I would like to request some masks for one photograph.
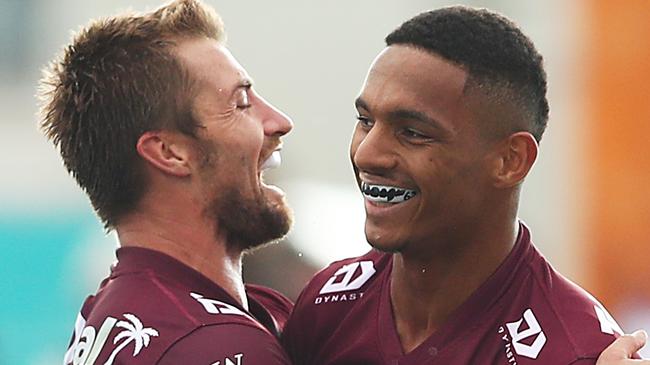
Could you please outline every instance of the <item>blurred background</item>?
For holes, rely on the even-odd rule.
[[[650,147],[650,2],[645,0],[611,1],[601,0],[491,1],[459,1],[464,4],[495,9],[516,21],[544,55],[548,74],[551,117],[541,147],[541,156],[525,186],[520,216],[532,229],[534,241],[557,269],[596,295],[614,315],[625,330],[650,329],[650,242]],[[295,227],[285,243],[258,251],[246,258],[246,277],[251,281],[270,284],[293,298],[313,272],[333,260],[363,253],[368,249],[363,236],[363,207],[354,184],[348,157],[348,143],[355,120],[353,103],[372,58],[383,48],[383,37],[405,20],[422,11],[458,2],[413,0],[391,1],[365,0],[302,0],[244,1],[205,0],[216,8],[225,21],[230,49],[255,80],[258,92],[294,118],[295,129],[285,140],[282,168],[269,174],[272,181],[284,188],[295,211]],[[0,272],[0,364],[60,364],[83,298],[94,291],[114,259],[115,237],[105,235],[85,196],[66,173],[56,152],[37,129],[36,87],[41,68],[70,40],[72,33],[93,18],[111,15],[126,9],[150,10],[161,3],[149,0],[0,0]]]

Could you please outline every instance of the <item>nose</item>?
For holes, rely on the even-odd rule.
[[[380,174],[389,170],[395,167],[397,162],[395,157],[396,151],[393,142],[394,138],[390,128],[384,126],[377,122],[369,131],[365,132],[357,128],[354,134],[351,148],[351,152],[353,163],[358,169],[375,174]]]
[[[262,118],[265,136],[273,136],[277,137],[282,136],[290,132],[293,128],[293,123],[290,117],[284,113],[262,98],[260,96],[259,100],[260,100],[263,112]]]

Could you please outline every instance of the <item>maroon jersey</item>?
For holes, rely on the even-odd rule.
[[[64,365],[93,364],[175,364],[235,365],[250,364],[290,364],[276,337],[287,319],[291,308],[291,302],[278,293],[266,288],[247,285],[249,311],[244,309],[220,287],[198,272],[167,255],[143,248],[126,247],[117,250],[118,263],[112,268],[110,276],[103,281],[97,293],[86,300],[77,318],[71,345],[65,355]]]
[[[300,295],[283,336],[285,348],[295,365],[340,365],[361,364],[412,365],[435,364],[453,365],[508,364],[595,364],[598,355],[622,331],[602,306],[590,295],[555,271],[531,243],[528,229],[521,223],[518,239],[512,251],[499,267],[448,319],[436,332],[411,352],[404,354],[396,330],[389,294],[392,255],[373,251],[363,256],[336,262],[316,275]]]

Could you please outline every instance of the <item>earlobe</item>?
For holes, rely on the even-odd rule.
[[[136,148],[139,155],[153,166],[164,173],[180,177],[187,176],[191,173],[188,162],[189,155],[186,148],[174,136],[167,132],[163,131],[149,131],[141,135],[137,142]]]
[[[495,173],[495,186],[501,188],[507,188],[515,186],[522,182],[529,172],[537,159],[538,151],[538,144],[534,137],[528,132],[518,132],[511,135],[504,141],[498,152],[498,162]]]

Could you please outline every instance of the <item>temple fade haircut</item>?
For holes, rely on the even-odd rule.
[[[420,14],[404,23],[385,38],[387,45],[409,45],[438,55],[466,70],[469,76],[464,91],[467,94],[478,91],[487,97],[493,109],[485,112],[486,125],[480,127],[499,137],[518,131],[529,131],[539,143],[547,124],[549,109],[546,93],[547,89],[546,74],[543,67],[543,59],[529,38],[510,20],[501,15],[485,9],[477,9],[461,6],[452,6]]]
[[[143,161],[136,152],[137,141],[144,132],[154,130],[176,130],[194,137],[198,125],[192,116],[191,107],[193,83],[184,67],[174,53],[175,44],[182,39],[207,37],[221,42],[224,36],[223,23],[215,11],[196,0],[177,0],[150,13],[121,15],[94,21],[77,33],[61,55],[48,66],[40,83],[41,119],[40,127],[60,152],[65,166],[88,196],[94,208],[107,230],[112,230],[121,216],[133,210],[145,190],[146,180]]]

